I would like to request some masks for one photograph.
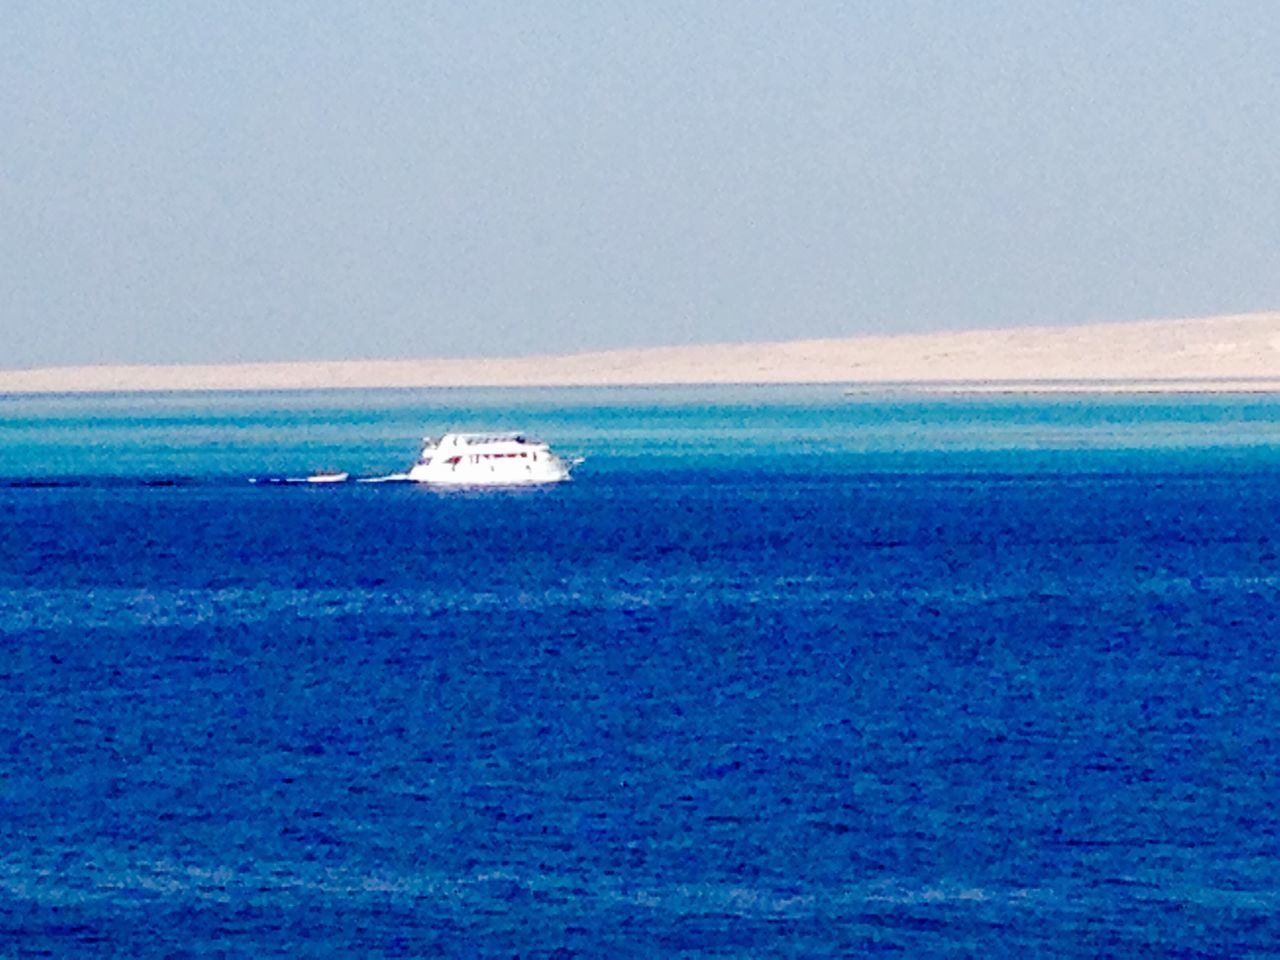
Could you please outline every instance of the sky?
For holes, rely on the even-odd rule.
[[[1269,2],[890,2],[566,2],[148,2],[144,0],[6,0],[0,29],[0,367],[527,354],[619,347],[1077,323],[1280,308],[1280,4]]]

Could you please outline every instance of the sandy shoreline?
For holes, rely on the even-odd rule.
[[[647,348],[537,357],[267,363],[154,366],[89,366],[0,371],[0,394],[177,391],[288,390],[347,388],[500,386],[612,386],[734,384],[838,384],[852,388],[961,393],[1184,392],[1280,393],[1280,311],[1220,317],[926,334]]]

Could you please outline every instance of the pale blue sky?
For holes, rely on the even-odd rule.
[[[507,354],[646,344],[836,335],[1184,315],[1280,307],[1280,3],[1093,2],[631,3],[228,2],[203,4],[8,0],[0,23],[0,365]]]

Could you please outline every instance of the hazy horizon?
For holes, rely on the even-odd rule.
[[[20,3],[5,9],[0,117],[0,366],[498,356],[664,345],[1044,325],[1247,312],[1280,306],[1280,65],[1280,8],[1254,2],[1183,8],[1154,3],[1033,9],[1009,1],[962,9],[936,2],[875,6],[736,4],[507,8],[500,5],[229,3],[216,8]]]

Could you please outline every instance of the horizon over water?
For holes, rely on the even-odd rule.
[[[963,956],[992,954],[1237,956],[1276,952],[1280,939],[1280,463],[1280,399],[1267,396],[845,397],[837,387],[698,387],[0,397],[0,955],[216,956]],[[246,481],[336,469],[373,477],[405,469],[425,433],[518,429],[585,460],[570,483],[538,490],[441,492],[406,484],[262,487]]]

